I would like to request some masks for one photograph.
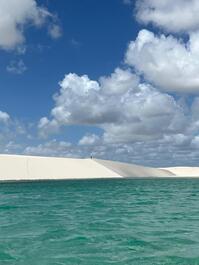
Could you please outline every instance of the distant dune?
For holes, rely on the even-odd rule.
[[[166,168],[161,168],[161,169],[170,171],[172,173],[178,177],[199,177],[199,167],[170,167]]]
[[[93,159],[81,159],[67,158],[45,157],[33,156],[11,155],[0,155],[0,181],[36,180],[61,179],[87,179],[104,178],[149,177],[199,177],[199,168],[182,167],[160,168],[145,167],[132,164],[118,162],[105,160]]]

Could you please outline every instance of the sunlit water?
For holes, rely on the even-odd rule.
[[[133,179],[131,180],[106,180],[72,181],[40,182],[0,184],[0,265],[59,265],[63,264],[84,265],[92,265],[115,264],[119,265],[134,264],[184,264],[188,265],[199,264],[199,179],[156,179]]]

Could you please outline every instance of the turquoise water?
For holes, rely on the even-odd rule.
[[[64,264],[71,265],[138,264],[184,264],[188,265],[199,264],[199,179],[189,179],[173,180],[165,179],[148,180],[140,179],[130,180],[101,180],[79,181],[67,181],[0,184],[0,265],[59,265]]]

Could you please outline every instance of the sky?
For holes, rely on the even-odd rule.
[[[0,0],[0,153],[68,157],[91,157],[115,160],[151,166],[171,166],[182,165],[195,166],[199,164],[199,18],[199,2],[195,0],[167,0],[163,1],[151,0],[111,0],[107,1],[79,0]]]

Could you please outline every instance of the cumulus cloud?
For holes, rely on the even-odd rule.
[[[186,43],[171,36],[166,37],[165,35],[157,35],[147,30],[141,30],[138,35],[135,41],[130,42],[125,59],[126,63],[134,67],[139,73],[144,75],[145,79],[165,91],[174,92],[178,92],[195,93],[199,91],[199,79],[198,75],[199,69],[199,32],[192,33],[188,42]]]
[[[99,81],[90,80],[87,76],[79,76],[75,74],[68,74],[60,83],[60,92],[54,96],[55,106],[51,111],[52,118],[50,120],[46,117],[42,118],[39,123],[39,128],[40,134],[47,134],[57,130],[61,126],[74,124],[91,125],[97,126],[104,130],[104,141],[109,142],[124,142],[142,140],[158,139],[165,133],[173,133],[182,130],[187,122],[185,117],[184,110],[172,96],[160,92],[149,84],[143,83],[139,83],[139,78],[128,69],[124,70],[117,68],[114,73],[107,77],[100,78]],[[81,140],[80,143],[88,142],[90,140],[86,137]]]
[[[43,7],[38,6],[35,0],[0,0],[0,48],[7,50],[16,48],[19,45],[23,44],[25,41],[25,34],[24,36],[25,26],[28,24],[38,27],[42,26],[44,24],[49,20],[52,24],[51,35],[52,36],[58,35],[58,24],[56,27],[54,24],[55,17],[48,10]]]
[[[167,0],[162,1],[152,0],[137,0],[136,7],[136,17],[139,22],[146,24],[151,23],[156,26],[162,28],[168,32],[174,32],[172,33],[180,32],[184,32],[198,30],[199,26],[199,19],[198,15],[199,11],[199,4],[198,0]]]
[[[7,71],[14,74],[23,74],[27,69],[27,68],[24,62],[22,61],[24,60],[19,59],[21,60],[15,61],[11,61],[7,67],[6,68]]]
[[[182,130],[183,127],[186,123],[186,119],[183,108],[175,101],[173,97],[167,94],[161,93],[151,86],[147,84],[141,84],[137,87],[138,91],[127,96],[120,106],[123,114],[123,118],[122,122],[113,123],[104,125],[105,132],[104,137],[106,142],[122,142],[137,141],[141,140],[145,141],[153,139],[157,139],[161,137],[165,133],[171,133]],[[115,103],[117,105],[117,99]]]
[[[100,79],[100,83],[104,94],[115,95],[121,95],[127,92],[128,92],[128,90],[134,89],[138,86],[139,82],[139,78],[137,75],[133,74],[131,70],[129,69],[124,70],[120,68],[116,68],[114,72],[108,77],[101,77]]]
[[[122,114],[119,104],[115,104],[115,100],[120,96],[123,101],[122,94],[125,90],[127,94],[129,89],[134,89],[137,82],[136,76],[128,71],[123,71],[116,68],[116,72],[111,77],[107,79],[104,76],[101,81],[105,86],[101,86],[99,82],[91,80],[86,75],[80,76],[71,73],[65,76],[65,77],[60,83],[60,92],[54,96],[55,106],[51,112],[52,119],[50,121],[45,117],[40,120],[39,125],[40,132],[49,132],[45,129],[53,124],[52,123],[60,126],[65,125],[78,124],[91,125],[109,123],[121,120],[122,118]],[[107,87],[107,83],[114,83],[117,78],[118,80],[117,87],[111,85]],[[125,85],[123,89],[121,83]],[[43,124],[42,121],[46,121]]]
[[[51,118],[43,117],[39,123],[39,131],[46,136],[51,132],[58,130],[61,126],[79,125],[81,124],[100,128],[104,131],[101,136],[94,134],[86,134],[81,138],[77,144],[72,144],[67,148],[61,151],[58,142],[51,148],[46,147],[50,142],[41,145],[30,147],[24,151],[27,153],[51,155],[58,155],[70,157],[89,157],[92,152],[93,157],[119,160],[150,165],[164,166],[169,165],[179,165],[186,161],[185,157],[189,158],[189,165],[193,165],[197,162],[196,157],[199,153],[198,148],[199,114],[198,116],[199,97],[195,97],[190,106],[183,98],[178,100],[171,95],[160,91],[156,88],[149,84],[141,82],[137,76],[129,69],[123,70],[118,68],[109,76],[100,78],[98,81],[92,80],[86,75],[80,76],[76,74],[67,74],[60,83],[60,90],[54,97],[55,105],[51,112]]]

